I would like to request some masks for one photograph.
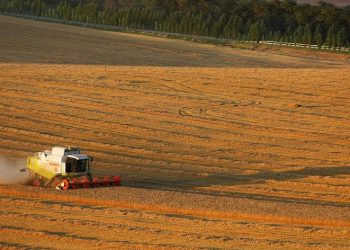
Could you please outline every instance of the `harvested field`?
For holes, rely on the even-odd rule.
[[[76,248],[91,247],[95,249],[114,248],[206,248],[229,249],[253,248],[294,249],[348,249],[350,245],[350,67],[347,57],[311,58],[307,56],[278,55],[181,41],[87,29],[0,16],[0,155],[22,158],[55,145],[77,145],[95,157],[94,168],[96,175],[121,175],[125,187],[77,190],[64,192],[48,189],[23,186],[0,186],[0,248]]]

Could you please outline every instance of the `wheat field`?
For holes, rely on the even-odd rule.
[[[76,145],[95,158],[93,169],[95,175],[121,175],[123,187],[74,190],[64,192],[43,188],[15,185],[0,185],[0,248],[10,249],[27,248],[60,249],[64,247],[74,249],[89,247],[93,249],[123,248],[132,249],[348,249],[350,245],[350,68],[348,55],[305,53],[285,54],[281,51],[253,51],[154,37],[89,29],[0,16],[0,155],[22,158],[55,145]]]

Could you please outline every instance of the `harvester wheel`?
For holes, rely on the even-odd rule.
[[[51,183],[51,187],[56,188],[58,187],[56,186],[59,186],[62,181],[61,178],[57,177],[53,179]]]
[[[61,184],[60,185],[61,189],[65,191],[68,190],[69,186],[69,182],[68,179],[62,179]]]
[[[35,179],[33,182],[33,186],[35,187],[39,187],[42,186],[42,183],[40,179]]]

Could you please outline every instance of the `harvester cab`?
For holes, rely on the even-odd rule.
[[[92,177],[90,165],[93,160],[93,157],[81,153],[80,149],[76,147],[64,147],[54,146],[51,151],[47,150],[35,153],[34,157],[28,157],[27,162],[27,168],[34,180],[33,183],[34,186],[52,186],[58,189],[66,190],[70,188],[86,187],[106,185],[120,185],[120,176],[97,178],[99,177]]]

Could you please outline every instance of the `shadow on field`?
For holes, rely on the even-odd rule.
[[[278,181],[299,180],[313,176],[318,177],[333,177],[341,175],[346,175],[350,176],[350,166],[339,166],[335,167],[309,167],[299,170],[295,170],[276,173],[271,171],[262,171],[258,173],[249,175],[229,175],[213,174],[206,177],[184,178],[178,178],[163,176],[150,176],[146,179],[131,180],[126,178],[124,184],[131,187],[162,190],[165,191],[173,191],[183,193],[194,193],[220,197],[245,198],[259,200],[271,201],[271,200],[287,202],[295,202],[309,204],[329,205],[343,207],[350,207],[350,204],[330,201],[318,201],[314,199],[309,199],[306,197],[302,199],[276,196],[268,194],[255,194],[243,193],[236,191],[224,191],[225,187],[235,186],[239,185],[262,184],[270,180]],[[223,186],[223,191],[213,190],[214,191],[199,189],[202,187],[210,187],[213,186]]]
[[[200,177],[190,178],[182,177],[174,178],[174,176],[168,177],[166,175],[162,176],[150,176],[145,180],[131,180],[127,181],[128,186],[140,186],[140,182],[142,187],[162,187],[163,185],[170,187],[187,187],[191,188],[198,187],[206,187],[218,185],[225,186],[243,185],[257,183],[262,183],[271,180],[282,181],[302,179],[312,176],[327,177],[333,177],[339,175],[350,175],[350,166],[339,166],[335,167],[306,167],[300,170],[295,170],[282,172],[264,171],[255,174],[241,175],[237,175],[211,174],[205,177]],[[153,177],[157,178],[151,181]]]
[[[266,181],[267,180],[272,180],[281,181],[301,179],[306,178],[312,176],[329,177],[333,177],[339,175],[350,175],[350,166],[339,166],[335,167],[306,167],[300,170],[281,172],[278,173],[269,171],[261,172],[257,174],[249,175],[249,179]],[[247,184],[244,182],[243,180],[243,184]]]

